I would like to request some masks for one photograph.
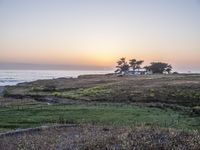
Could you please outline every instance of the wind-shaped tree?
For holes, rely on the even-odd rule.
[[[136,59],[131,59],[130,61],[129,59],[129,64],[133,71],[134,73],[136,70],[137,68],[139,70],[140,69],[142,64],[144,61],[142,60],[137,61]]]
[[[138,69],[140,69],[142,64],[144,61],[142,60],[140,60],[136,62],[136,69],[140,70]]]
[[[131,67],[134,72],[135,72],[137,64],[137,60],[136,59],[133,59],[129,60],[130,69]]]
[[[116,73],[125,74],[129,71],[129,66],[127,62],[126,63],[126,58],[122,58],[118,61],[117,62],[117,67],[116,65],[117,70],[115,71]]]
[[[154,73],[158,73],[163,74],[164,72],[165,71],[169,73],[171,72],[172,68],[172,66],[166,63],[160,62],[152,62],[150,66],[146,66],[144,67],[146,70],[150,70]]]

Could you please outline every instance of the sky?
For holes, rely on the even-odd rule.
[[[91,67],[104,69],[109,68],[114,68],[118,59],[125,56],[128,60],[132,58],[140,59],[145,61],[144,66],[153,61],[159,61],[166,62],[172,65],[176,71],[185,71],[200,72],[200,0],[0,0],[0,66],[8,67],[12,65],[17,68],[18,64],[31,64],[30,67],[41,65],[68,66],[78,66],[87,69]]]

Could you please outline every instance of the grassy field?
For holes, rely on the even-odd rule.
[[[59,123],[57,124],[72,123],[76,123],[80,124],[84,123],[101,124],[120,125],[137,126],[142,125],[153,126],[157,126],[170,128],[189,129],[200,129],[200,117],[192,117],[182,112],[176,111],[169,109],[164,109],[144,107],[126,105],[118,104],[105,104],[87,105],[84,104],[80,105],[54,105],[50,106],[44,105],[25,105],[8,107],[0,109],[0,130],[7,130],[19,128],[23,128],[34,127],[46,124]]]
[[[163,75],[141,76],[136,76],[118,77],[110,75],[105,76],[102,75],[98,76],[83,76],[76,79],[63,79],[65,78],[50,80],[44,80],[28,83],[17,85],[19,86],[8,87],[5,93],[6,96],[23,98],[24,97],[33,97],[33,98],[42,96],[43,97],[47,96],[51,97],[55,97],[74,100],[91,101],[108,102],[119,103],[130,102],[151,103],[149,102],[157,103],[161,103],[174,104],[182,106],[191,107],[200,106],[200,75]]]
[[[72,129],[68,128],[58,129],[51,128],[44,131],[39,131],[31,133],[27,132],[22,134],[9,136],[0,136],[0,147],[7,147],[7,149],[13,149],[17,146],[18,149],[32,149],[36,148],[41,149],[99,149],[191,149],[198,149],[200,144],[199,140],[200,134],[200,75],[163,75],[141,76],[132,76],[118,77],[111,75],[88,75],[73,79],[67,79],[63,78],[50,80],[41,80],[33,82],[20,84],[16,86],[5,87],[4,97],[0,97],[0,133],[7,131],[14,130],[22,131],[19,129],[39,127],[45,125],[52,127],[52,125],[74,124],[78,126]]]
[[[49,80],[41,80],[33,82],[20,84],[16,86],[6,87],[4,94],[5,98],[0,98],[0,126],[1,130],[5,130],[38,126],[43,124],[56,123],[86,123],[124,125],[148,125],[166,127],[190,129],[199,129],[200,123],[200,117],[199,113],[200,109],[200,75],[163,75],[141,76],[132,76],[118,77],[111,75],[88,75],[73,79],[64,78]]]

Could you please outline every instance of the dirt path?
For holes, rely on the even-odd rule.
[[[66,124],[62,125],[54,125],[48,126],[50,125],[33,128],[21,129],[20,129],[12,131],[11,131],[0,133],[0,138],[3,137],[10,136],[14,136],[23,134],[27,133],[28,134],[35,132],[39,132],[39,131],[57,128],[57,129],[62,128],[76,127],[79,125],[73,124]]]

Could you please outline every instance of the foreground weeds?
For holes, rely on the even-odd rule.
[[[145,149],[165,149],[163,150],[174,149],[188,150],[190,149],[197,150],[200,146],[200,134],[194,131],[192,132],[170,129],[164,129],[156,127],[147,127],[143,126],[139,127],[128,127],[106,126],[82,125],[75,127],[52,128],[34,132],[35,133],[25,133],[16,135],[0,137],[0,149],[8,150],[17,149],[37,149],[44,150],[49,149],[49,150],[53,149],[88,150],[98,150],[107,149],[122,150]]]

